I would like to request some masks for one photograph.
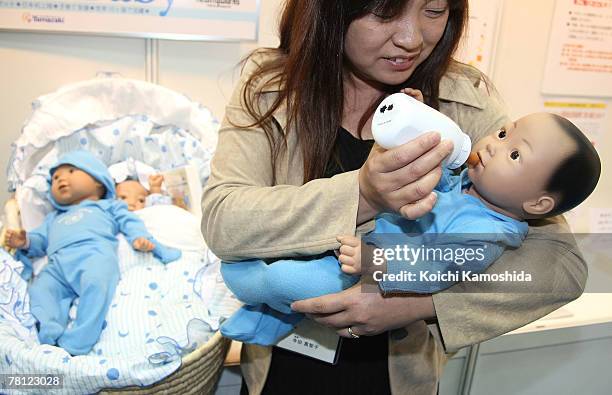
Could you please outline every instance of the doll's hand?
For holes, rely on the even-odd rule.
[[[352,275],[357,274],[361,274],[361,243],[360,239],[354,236],[340,236],[336,239],[341,243],[340,254],[338,258],[341,264],[341,268],[344,273]]]
[[[132,245],[134,249],[139,251],[148,252],[154,249],[155,248],[155,244],[143,237],[140,237],[135,240]]]
[[[6,231],[5,240],[5,244],[10,248],[23,248],[26,244],[27,240],[26,235],[26,230],[10,230],[10,229]]]
[[[408,95],[421,102],[424,102],[424,97],[421,91],[417,89],[409,88],[405,88],[401,90],[401,92]]]
[[[148,180],[150,188],[150,193],[161,193],[161,187],[164,180],[164,179],[163,175],[159,174],[154,174],[149,176]]]

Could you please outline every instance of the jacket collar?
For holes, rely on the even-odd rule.
[[[482,81],[480,75],[469,76],[460,72],[451,72],[446,73],[441,79],[440,86],[439,99],[444,101],[455,102],[463,104],[480,109],[484,109],[485,105],[482,97],[483,93],[479,92],[480,88],[479,86]],[[491,87],[490,89],[495,89]]]

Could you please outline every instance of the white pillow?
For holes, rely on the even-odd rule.
[[[172,205],[154,205],[134,212],[143,220],[147,229],[158,241],[167,246],[177,248],[186,251],[195,251],[205,249],[206,245],[201,232],[200,223],[194,215],[187,211],[179,207]]]

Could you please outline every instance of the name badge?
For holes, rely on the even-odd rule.
[[[329,328],[315,322],[309,319],[304,319],[298,325],[293,332],[278,342],[275,346],[300,354],[332,364],[336,364],[339,356],[342,339],[336,332]]]

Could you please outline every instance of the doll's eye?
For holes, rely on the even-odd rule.
[[[518,150],[515,150],[511,152],[510,156],[512,160],[518,160],[520,158],[520,154]]]
[[[141,203],[144,203],[146,201],[143,199],[139,199],[140,204]]]
[[[504,139],[506,137],[507,133],[505,129],[506,128],[501,128],[499,132],[498,133],[498,138],[500,139]]]

